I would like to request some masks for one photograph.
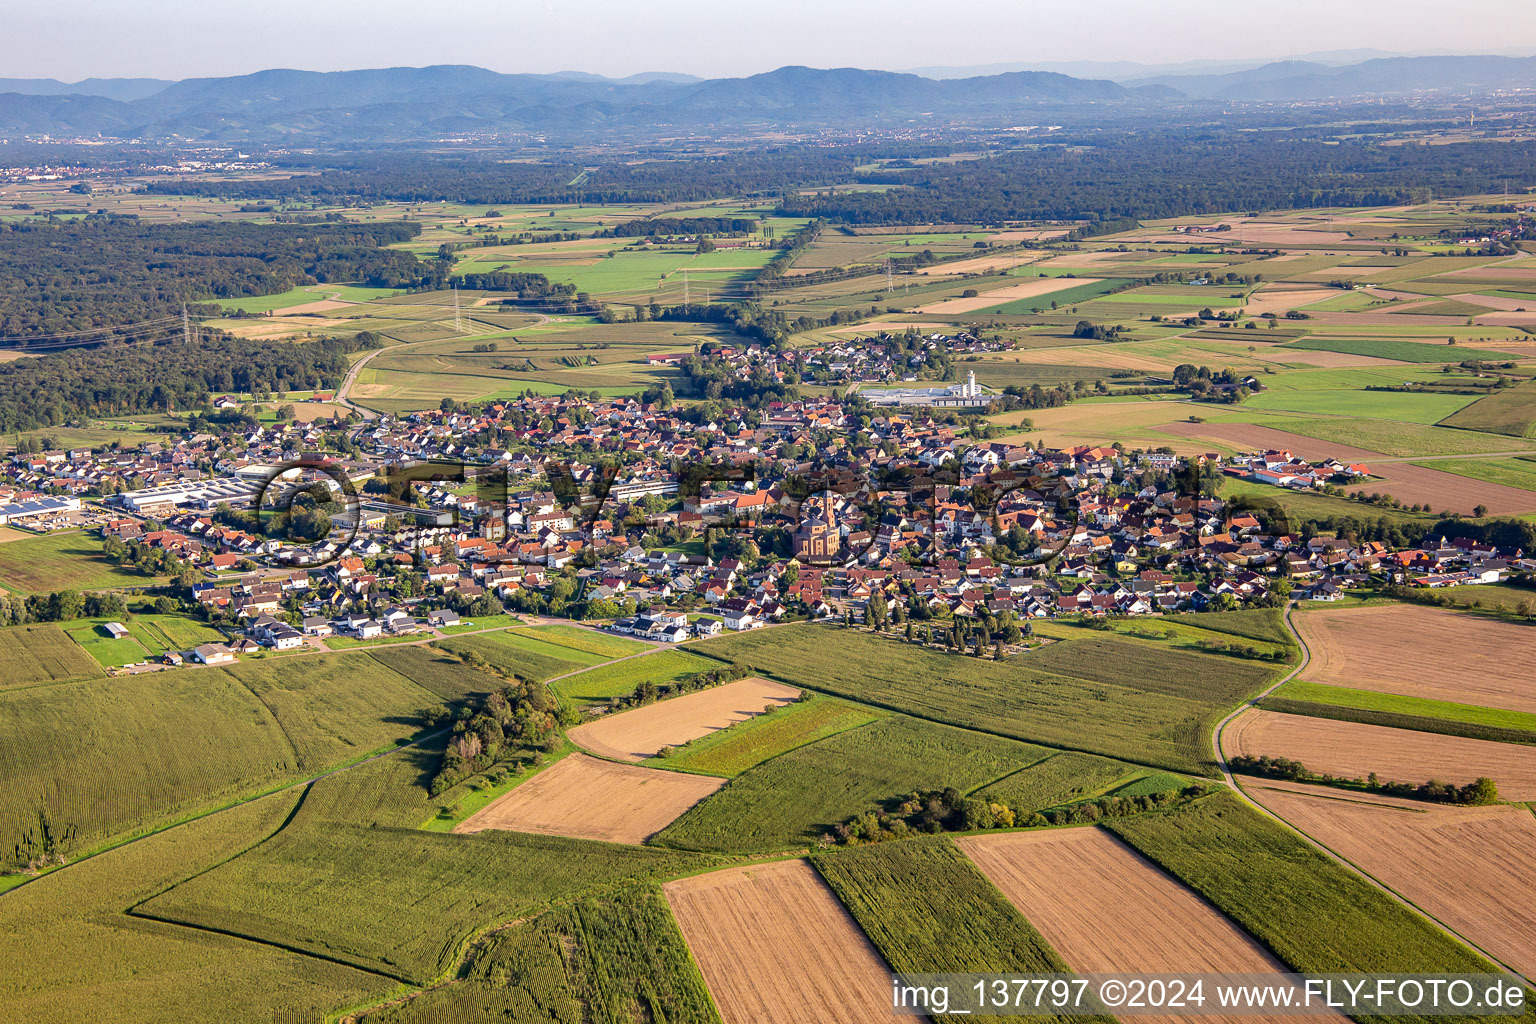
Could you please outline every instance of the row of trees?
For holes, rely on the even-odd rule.
[[[1240,755],[1229,759],[1229,767],[1236,772],[1286,780],[1344,787],[1393,796],[1469,805],[1486,805],[1498,802],[1498,790],[1494,780],[1485,776],[1460,786],[1433,779],[1419,784],[1381,780],[1374,771],[1364,778],[1347,778],[1325,773],[1316,773],[1297,761],[1282,757]]]

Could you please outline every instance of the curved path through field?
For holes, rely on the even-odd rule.
[[[384,352],[397,352],[414,346],[438,343],[443,339],[433,339],[427,341],[409,342],[372,350],[366,353],[351,365],[336,393],[335,402],[350,410],[358,413],[365,420],[373,420],[379,418],[379,413],[371,409],[353,402],[348,395],[362,369],[374,358]],[[551,318],[546,314],[528,311],[527,315],[534,317],[536,323],[548,322]],[[339,297],[340,293],[335,293],[333,297]],[[368,303],[359,303],[355,305],[365,305]]]
[[[1292,622],[1294,602],[1287,605],[1283,620],[1301,655],[1299,662],[1291,671],[1218,722],[1212,732],[1212,746],[1218,766],[1226,783],[1238,797],[1255,810],[1295,831],[1326,856],[1356,873],[1400,903],[1426,918],[1449,935],[1488,959],[1500,969],[1521,978],[1529,984],[1533,979],[1514,969],[1470,939],[1335,851],[1323,842],[1254,799],[1240,785],[1231,770],[1221,746],[1223,729],[1236,718],[1253,708],[1256,703],[1287,682],[1298,677],[1310,664],[1312,653]]]

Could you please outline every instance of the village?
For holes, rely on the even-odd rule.
[[[805,618],[911,623],[927,638],[969,621],[1016,642],[1028,621],[1065,616],[1137,616],[1336,599],[1349,589],[1383,584],[1427,588],[1490,583],[1536,568],[1528,554],[1454,537],[1399,551],[1378,540],[1269,530],[1262,516],[1215,498],[1209,480],[1225,475],[1292,490],[1365,480],[1370,467],[1327,459],[1310,464],[1284,450],[1181,458],[1170,452],[1082,446],[1064,450],[973,440],[926,409],[882,410],[856,398],[775,401],[706,420],[635,397],[599,399],[572,393],[362,422],[274,423],[127,446],[17,453],[0,496],[0,513],[10,525],[40,531],[83,526],[99,534],[110,556],[140,563],[147,554],[183,568],[184,606],[221,629],[229,641],[165,657],[164,662],[220,663],[262,650],[324,649],[329,637],[364,643],[435,634],[507,612],[573,618],[663,644]],[[297,495],[318,493],[329,512],[325,536],[302,542],[262,526]]]

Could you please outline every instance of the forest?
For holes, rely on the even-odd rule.
[[[782,216],[816,217],[847,224],[972,223],[990,224],[1022,219],[1086,219],[1090,222],[1187,216],[1246,210],[1385,205],[1423,201],[1435,196],[1489,191],[1531,183],[1536,143],[1471,143],[1437,146],[1383,146],[1354,141],[1290,140],[1223,135],[1210,138],[1138,138],[1088,147],[1054,146],[953,163],[873,171],[859,176],[859,183],[909,186],[881,191],[849,191],[787,196],[776,210]]]
[[[269,341],[245,340],[218,334],[187,342],[178,337],[161,341],[119,342],[96,348],[76,348],[49,355],[0,363],[0,429],[7,432],[57,426],[75,419],[204,408],[210,396],[221,392],[252,393],[336,389],[346,372],[348,352],[379,345],[377,337],[365,332],[352,338],[276,344]]]
[[[0,221],[0,339],[16,342],[175,317],[179,320],[183,303],[208,316],[218,311],[205,300],[276,294],[300,285],[331,282],[360,282],[381,287],[411,287],[429,283],[431,267],[406,251],[382,247],[410,240],[420,231],[419,225],[397,221],[363,225],[338,220],[317,224],[289,225],[207,222],[183,224],[147,224],[133,217],[106,215],[71,221]]]
[[[815,217],[846,224],[991,223],[1022,219],[1067,219],[1095,223],[1261,209],[1386,205],[1529,184],[1536,143],[1461,143],[1432,146],[1387,146],[1350,139],[1266,134],[1202,127],[1106,139],[1080,131],[1042,145],[950,163],[919,164],[908,158],[873,166],[880,158],[929,156],[946,148],[922,143],[827,148],[795,146],[698,158],[611,159],[587,170],[570,163],[503,163],[479,157],[412,155],[345,157],[302,166],[307,173],[286,179],[182,181],[148,185],[148,190],[250,199],[360,203],[445,200],[469,203],[569,203],[680,202],[754,195],[776,197],[781,216]],[[901,187],[883,190],[832,190],[848,183]]]

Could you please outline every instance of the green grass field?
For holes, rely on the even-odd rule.
[[[885,843],[817,855],[811,861],[896,973],[1065,973],[1070,969],[1050,945],[1002,894],[948,839],[938,838]],[[997,1020],[1066,1020],[1048,1015],[1027,1017],[1002,1015]]]
[[[666,846],[720,852],[762,852],[792,849],[812,844],[839,822],[916,791],[952,786],[969,792],[1047,755],[1044,748],[901,716],[893,716],[783,753],[735,777],[723,788],[686,812],[652,840]]]
[[[5,651],[5,669],[0,674],[0,690],[30,686],[46,683],[98,678],[103,675],[101,665],[66,634],[57,624],[32,624],[0,629],[0,645]]]
[[[1509,435],[1520,439],[1536,435],[1536,382],[1528,382],[1515,387],[1495,392],[1462,409],[1445,420],[1442,425]]]
[[[668,767],[699,773],[733,777],[771,758],[813,742],[871,722],[883,716],[886,712],[832,698],[813,695],[806,699],[763,713],[723,730],[716,731],[676,749],[661,762]]]
[[[587,670],[560,680],[552,686],[560,696],[579,703],[593,703],[629,694],[642,682],[664,683],[718,667],[720,662],[682,650],[664,649],[654,653]]]
[[[57,532],[0,544],[0,587],[21,594],[44,593],[66,590],[94,590],[151,585],[161,581],[128,566],[114,566],[103,556],[101,538],[82,532]]]
[[[954,656],[862,632],[818,625],[797,625],[705,642],[700,648],[717,656],[735,659],[790,683],[964,727],[1199,774],[1214,772],[1208,732],[1215,720],[1269,679],[1274,669],[1261,663],[1190,653],[1136,640],[1084,637],[1015,656],[1002,664]]]
[[[1115,819],[1105,826],[1199,893],[1270,950],[1283,963],[1299,973],[1446,972],[1492,972],[1492,965],[1344,866],[1330,859],[1288,828],[1258,813],[1229,793],[1217,793],[1182,809]]]
[[[719,1019],[700,973],[662,895],[649,887],[588,899],[544,913],[533,920],[493,933],[476,954],[466,976],[454,984],[428,991],[414,999],[367,1016],[370,1024],[445,1024],[453,1022],[504,1020],[627,1024],[636,1020],[690,1024],[719,1024]]]

